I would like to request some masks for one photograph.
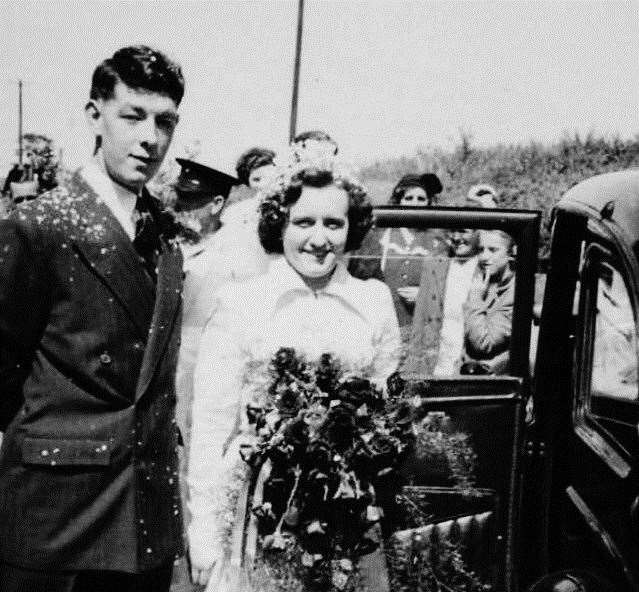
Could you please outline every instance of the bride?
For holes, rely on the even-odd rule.
[[[191,520],[188,533],[193,582],[205,586],[214,568],[223,558],[220,530],[225,527],[220,508],[230,465],[237,459],[237,436],[242,430],[242,409],[248,395],[247,375],[249,364],[268,361],[280,347],[292,347],[312,362],[325,353],[333,353],[346,368],[364,374],[381,388],[398,364],[399,330],[391,295],[386,285],[376,279],[360,280],[350,275],[344,263],[344,253],[357,249],[372,223],[372,207],[364,190],[355,181],[326,170],[306,168],[279,182],[265,197],[261,206],[259,225],[260,240],[266,252],[283,255],[272,262],[266,274],[241,283],[228,285],[218,294],[211,318],[202,339],[195,375],[192,436],[188,474]]]

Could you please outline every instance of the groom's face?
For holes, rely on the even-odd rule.
[[[111,98],[92,100],[87,107],[89,119],[96,135],[100,136],[102,154],[106,171],[113,181],[130,189],[136,191],[157,172],[167,152],[178,120],[177,105],[169,96],[148,91],[133,89],[118,81]]]

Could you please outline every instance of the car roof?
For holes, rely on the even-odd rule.
[[[639,240],[639,168],[626,170],[594,176],[578,184],[566,192],[556,207],[560,209],[573,211],[577,209],[586,212],[590,215],[600,219],[605,218],[612,221],[626,234],[630,245],[636,252]]]

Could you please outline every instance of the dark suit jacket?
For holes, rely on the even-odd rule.
[[[8,220],[0,221],[0,429],[6,429],[0,452],[0,561],[42,570],[117,570],[136,572],[153,568],[183,552],[178,477],[174,377],[180,325],[181,257],[179,248],[157,234],[158,253],[156,282],[144,267],[131,242],[110,211],[78,173],[69,183],[19,207]]]

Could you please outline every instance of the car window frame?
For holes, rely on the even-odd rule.
[[[573,430],[577,437],[585,444],[619,476],[625,479],[631,472],[631,454],[628,447],[624,442],[624,432],[636,432],[636,426],[639,421],[639,405],[629,401],[618,401],[617,408],[622,409],[626,412],[627,421],[593,412],[590,406],[590,390],[592,371],[592,361],[594,350],[593,336],[596,317],[595,310],[599,277],[595,269],[602,261],[619,271],[627,290],[629,284],[627,271],[623,265],[623,261],[614,245],[598,236],[591,235],[587,238],[581,265],[578,324],[575,332],[576,343],[573,370]],[[632,300],[636,326],[637,312],[636,303]],[[612,263],[619,262],[618,266]]]
[[[627,400],[599,395],[599,409],[593,409],[593,391],[592,387],[594,354],[595,348],[598,290],[601,276],[598,272],[603,264],[618,273],[623,282],[631,303],[631,288],[624,270],[610,249],[597,242],[593,242],[585,249],[582,279],[582,289],[580,297],[580,315],[583,320],[578,336],[581,341],[579,365],[581,378],[578,395],[582,403],[585,416],[592,422],[599,424],[603,428],[602,421],[632,426],[639,424],[639,384],[637,388],[637,400]],[[637,327],[637,310],[633,307],[633,316],[635,328]],[[613,412],[609,414],[601,413],[607,407]]]
[[[479,230],[502,230],[512,236],[516,246],[514,300],[510,354],[510,371],[505,375],[530,380],[530,360],[529,356],[539,231],[541,215],[537,210],[515,210],[492,208],[395,206],[377,206],[373,209],[374,223],[377,228],[411,228],[420,231],[431,229],[460,229],[471,228]],[[468,379],[473,379],[472,374]]]

